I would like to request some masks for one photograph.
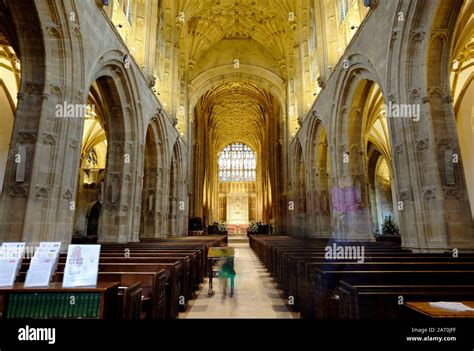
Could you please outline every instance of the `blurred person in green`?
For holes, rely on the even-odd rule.
[[[230,257],[225,260],[225,261],[221,268],[219,273],[219,277],[223,279],[223,297],[225,297],[227,293],[228,283],[228,279],[230,279],[231,283],[231,287],[230,296],[233,297],[234,293],[234,281],[236,273],[235,274],[234,265],[234,257]]]

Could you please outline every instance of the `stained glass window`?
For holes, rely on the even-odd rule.
[[[218,163],[219,173],[219,180],[222,182],[252,182],[256,181],[256,155],[246,144],[236,143],[228,146],[219,153]]]

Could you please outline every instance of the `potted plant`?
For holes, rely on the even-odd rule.
[[[391,216],[387,216],[389,217],[386,217],[382,226],[381,234],[377,229],[377,231],[375,237],[376,237],[376,241],[388,241],[397,243],[401,243],[401,239],[398,225],[392,220]]]
[[[226,222],[225,221],[221,221],[221,222],[217,224],[218,229],[219,233],[220,234],[227,235],[228,231]]]
[[[259,222],[252,220],[252,222],[251,220],[247,229],[247,234],[248,236],[252,234],[257,234],[258,232],[259,224],[258,224]]]
[[[258,221],[250,221],[249,226],[247,230],[247,235],[254,234],[270,234],[270,226],[267,224],[262,224],[262,222]]]

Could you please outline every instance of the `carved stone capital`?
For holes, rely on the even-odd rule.
[[[79,142],[77,139],[70,139],[69,142],[69,146],[74,149],[76,150],[78,148]]]
[[[442,138],[437,140],[437,144],[439,148],[449,148],[451,146],[452,142],[452,140],[448,138]]]
[[[73,192],[70,190],[72,189],[66,188],[64,192],[63,193],[63,199],[67,200],[71,200],[73,197]]]
[[[43,86],[44,85],[31,82],[26,82],[25,88],[24,91],[25,93],[38,95],[43,93]]]
[[[411,192],[408,190],[404,190],[400,192],[398,197],[400,201],[406,201],[410,200],[411,196],[410,197]]]
[[[432,200],[436,199],[436,189],[433,187],[430,187],[423,189],[423,199],[426,200]]]
[[[35,132],[25,131],[21,131],[17,134],[19,134],[19,139],[20,143],[25,144],[34,144],[36,140],[36,134]]]
[[[459,190],[454,188],[447,188],[449,189],[444,189],[444,197],[447,199],[453,198],[455,199],[459,199],[461,198],[461,194]]]
[[[403,153],[404,149],[404,145],[403,144],[399,144],[395,146],[394,150],[396,155],[399,155]]]
[[[413,42],[421,42],[424,40],[426,32],[422,29],[418,28],[412,32],[412,36],[411,37]]]
[[[400,29],[396,28],[392,30],[391,37],[391,42],[392,46],[394,41],[395,42],[399,37],[400,31]]]
[[[42,185],[37,185],[36,188],[36,195],[37,199],[47,199],[49,196],[50,189],[48,186]]]
[[[61,37],[61,33],[59,25],[53,22],[47,22],[45,28],[48,35],[59,38]]]
[[[427,150],[426,149],[428,148],[429,144],[429,140],[427,139],[420,139],[416,141],[416,147],[417,151]]]
[[[11,198],[26,198],[28,193],[28,187],[23,185],[15,185],[11,187],[9,193],[8,193]]]
[[[51,133],[49,133],[45,132],[44,134],[43,132],[43,144],[48,145],[55,145],[56,143],[57,137],[55,134]]]

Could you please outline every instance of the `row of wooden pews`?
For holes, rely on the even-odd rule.
[[[401,249],[398,244],[379,242],[335,242],[328,239],[309,239],[300,237],[278,236],[263,236],[255,235],[250,237],[250,245],[270,272],[295,309],[300,311],[303,318],[333,318],[337,319],[388,318],[413,318],[412,311],[405,307],[404,303],[410,301],[465,301],[474,300],[474,254],[463,253],[455,257],[451,252],[441,253],[413,253],[409,250]],[[364,247],[364,262],[359,262],[355,259],[329,259],[325,257],[326,246]]]
[[[171,319],[178,318],[179,312],[185,312],[189,305],[189,300],[194,298],[207,273],[207,253],[209,247],[221,247],[227,245],[227,236],[208,236],[206,237],[189,237],[160,239],[146,242],[122,244],[102,244],[100,253],[98,282],[119,282],[120,286],[118,294],[117,313],[116,318],[123,319]],[[54,282],[62,282],[66,261],[66,255],[61,253],[54,278]],[[29,260],[24,258],[20,271],[20,281],[24,281],[29,265]]]

